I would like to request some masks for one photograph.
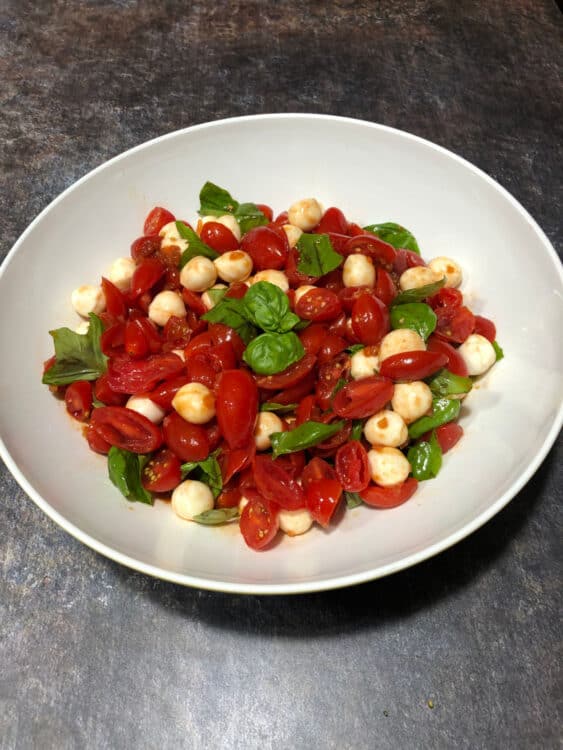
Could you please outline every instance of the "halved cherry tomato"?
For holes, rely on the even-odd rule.
[[[83,429],[83,433],[91,450],[97,453],[103,454],[107,454],[111,448],[111,444],[109,443],[97,432],[92,423],[88,423]]]
[[[354,332],[361,342],[367,345],[375,345],[379,343],[383,337],[390,329],[390,321],[388,309],[384,303],[372,295],[364,294],[358,297],[353,306],[352,313],[352,327]]]
[[[289,251],[284,269],[289,282],[292,286],[296,287],[304,285],[310,285],[316,282],[318,277],[310,276],[303,273],[298,270],[299,259],[300,259],[299,253],[295,247]]]
[[[210,221],[205,223],[201,230],[200,239],[207,245],[216,251],[222,253],[238,249],[239,243],[232,231],[229,228],[218,222]]]
[[[249,498],[249,502],[245,505],[239,521],[240,530],[247,545],[253,549],[258,550],[262,549],[268,545],[275,537],[279,529],[278,512],[277,506],[273,503],[260,496],[256,491],[248,490]]]
[[[102,351],[106,356],[113,357],[123,352],[125,329],[125,323],[121,321],[109,326],[102,334],[100,338],[100,347]]]
[[[121,291],[110,281],[103,276],[101,284],[106,302],[106,312],[113,317],[116,321],[125,319],[127,315],[127,305],[125,297]]]
[[[164,226],[169,223],[175,221],[174,215],[166,209],[157,206],[150,211],[145,220],[143,229],[144,235],[157,235]]]
[[[256,452],[256,446],[253,438],[247,445],[240,448],[230,449],[228,446],[223,448],[219,456],[219,462],[221,466],[223,481],[226,484],[238,473],[249,467],[254,459]]]
[[[182,482],[181,463],[179,459],[172,451],[167,448],[163,448],[149,460],[143,469],[141,478],[143,487],[150,492],[167,492],[172,490]]]
[[[171,352],[152,355],[143,360],[135,360],[125,357],[111,359],[108,366],[108,383],[111,389],[116,392],[134,394],[152,390],[159,381],[169,379],[181,373],[184,368],[184,363],[178,355]]]
[[[324,364],[319,367],[317,380],[315,386],[315,391],[317,402],[321,409],[328,409],[331,404],[333,394],[336,386],[341,377],[346,379],[350,368],[350,356],[343,352],[329,362]]]
[[[178,390],[190,381],[189,375],[183,374],[166,380],[158,385],[146,395],[166,412],[172,410],[172,401]],[[103,401],[105,399],[99,399]]]
[[[332,360],[347,348],[349,344],[347,340],[339,336],[332,334],[328,334],[325,338],[321,348],[320,349],[317,356],[319,365],[321,365]]]
[[[327,326],[320,323],[313,323],[299,332],[299,338],[307,354],[316,355],[324,343],[327,333]]]
[[[355,419],[368,417],[380,411],[392,399],[394,387],[392,381],[385,377],[377,376],[373,376],[349,383],[337,393],[333,401],[333,410],[337,415],[346,419]]]
[[[339,503],[342,493],[342,487],[337,480],[325,479],[320,479],[310,483],[306,489],[306,497],[307,507],[313,518],[323,527],[327,527]]]
[[[353,440],[340,447],[336,453],[335,462],[335,468],[338,479],[345,490],[352,492],[358,492],[366,488],[370,481],[370,471],[367,453],[363,445],[358,440]]]
[[[456,445],[463,435],[463,428],[458,424],[454,422],[450,422],[436,428],[436,436],[443,454],[445,453]]]
[[[130,300],[135,300],[143,294],[147,292],[159,281],[166,271],[166,267],[159,258],[150,257],[143,260],[136,269],[132,277],[129,295]]]
[[[466,378],[468,375],[467,365],[462,357],[454,347],[448,343],[437,338],[433,334],[428,338],[427,347],[429,351],[442,353],[447,356],[448,360],[446,366],[449,371],[455,374]]]
[[[238,507],[242,494],[236,483],[235,485],[224,485],[222,490],[216,500],[216,508],[227,508]]]
[[[451,318],[447,321],[438,321],[434,335],[439,338],[456,343],[463,343],[473,331],[475,327],[475,316],[465,305],[454,312]]]
[[[392,276],[382,267],[377,268],[376,282],[374,290],[375,295],[386,305],[390,304],[396,295],[397,291]]]
[[[365,254],[377,262],[390,267],[396,259],[396,250],[392,245],[382,240],[378,237],[370,233],[364,233],[366,234],[356,235],[349,239],[343,251],[345,255],[357,253]]]
[[[355,287],[346,287],[339,291],[338,295],[343,309],[346,313],[351,314],[355,303],[362,295],[366,294],[370,295],[374,292],[369,286],[357,286]]]
[[[295,311],[298,316],[306,320],[310,320],[316,322],[323,322],[333,320],[339,316],[342,310],[341,304],[337,295],[329,289],[321,288],[316,288],[307,292],[301,296],[295,307]]]
[[[125,394],[114,392],[109,386],[106,373],[104,373],[96,380],[93,388],[94,396],[97,400],[108,406],[122,406],[127,400],[127,395]]]
[[[126,354],[135,359],[141,359],[145,357],[149,354],[149,343],[144,331],[143,325],[140,318],[130,320],[125,324],[124,339],[124,346]]]
[[[131,257],[138,263],[144,259],[152,256],[160,250],[161,243],[161,239],[157,234],[152,236],[144,236],[140,237],[133,242],[131,246]]]
[[[380,375],[395,380],[406,380],[410,381],[421,380],[433,374],[448,364],[448,358],[446,354],[434,351],[423,350],[402,352],[389,356],[382,361],[380,367]]]
[[[111,445],[136,453],[149,453],[158,449],[163,441],[162,430],[143,415],[130,409],[117,406],[105,406],[94,409],[90,423],[101,438]]]
[[[281,229],[281,234],[275,231],[275,229],[267,226],[260,226],[252,229],[245,234],[241,241],[241,249],[249,254],[252,258],[255,270],[274,269],[282,269],[286,263],[289,251],[289,246],[285,233]]]
[[[164,418],[163,424],[162,428],[166,445],[183,461],[187,462],[204,460],[209,455],[209,442],[206,430],[203,426],[190,423],[183,419],[180,415],[173,411]]]
[[[493,321],[489,319],[479,315],[475,315],[475,323],[474,332],[483,336],[488,339],[492,344],[496,339],[496,327]]]
[[[348,231],[348,223],[342,211],[335,207],[329,207],[324,213],[314,232],[318,234],[333,232],[346,235]]]
[[[396,507],[404,503],[414,495],[418,486],[418,481],[413,478],[407,478],[403,483],[387,487],[382,487],[372,484],[358,493],[365,503],[371,506],[383,509]]]
[[[319,284],[325,288],[338,294],[344,287],[343,281],[342,272],[341,268],[337,268],[320,278]]]
[[[232,328],[226,325],[219,323],[214,323],[209,326],[208,332],[211,338],[211,343],[214,345],[219,345],[227,342],[231,344],[238,360],[241,360],[245,349],[245,345],[238,333]]]
[[[393,270],[400,276],[406,269],[420,266],[426,266],[425,262],[421,256],[415,252],[407,249],[398,249],[396,252],[396,257],[393,266]]]
[[[316,399],[315,395],[308,395],[301,400],[296,410],[296,420],[295,425],[298,426],[312,419],[314,414]]]
[[[257,455],[254,460],[253,470],[256,487],[263,497],[273,502],[288,510],[294,510],[305,507],[305,497],[301,485],[286,471],[269,457],[262,455]]]
[[[65,398],[66,408],[69,414],[77,420],[83,422],[87,420],[90,415],[92,408],[92,386],[89,381],[79,380],[68,385],[65,391]]]
[[[280,391],[274,394],[272,397],[273,402],[281,404],[288,404],[297,403],[311,392],[315,385],[316,379],[314,370],[312,370],[296,384]]]
[[[166,323],[163,329],[163,336],[165,340],[165,349],[183,349],[188,343],[191,337],[192,332],[186,317],[171,316]]]
[[[245,296],[248,289],[246,283],[242,282],[234,282],[230,284],[230,285],[224,297],[230,298],[241,299]]]
[[[301,477],[305,464],[305,451],[297,451],[292,453],[283,455],[275,459],[275,464],[282,467],[286,473],[294,479],[298,479]]]
[[[258,410],[258,390],[254,380],[248,371],[231,369],[223,371],[218,382],[216,402],[217,419],[222,433],[231,449],[241,448],[248,445],[253,435],[254,427]]]
[[[272,222],[273,218],[273,211],[271,207],[269,205],[265,204],[256,204],[257,207],[264,215],[267,218],[268,222]]]
[[[207,309],[201,299],[201,297],[194,292],[184,287],[182,289],[182,296],[183,300],[187,307],[200,316],[206,313]]]
[[[307,464],[303,470],[301,478],[303,487],[306,490],[309,485],[321,479],[337,480],[337,476],[334,468],[326,461],[322,457],[314,456]]]
[[[312,355],[306,354],[303,358],[281,372],[274,375],[256,377],[256,383],[258,387],[267,390],[272,390],[285,389],[295,385],[301,381],[313,368],[316,362],[316,357]]]

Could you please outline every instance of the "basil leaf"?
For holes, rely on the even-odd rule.
[[[431,377],[427,382],[434,396],[440,398],[455,395],[467,393],[472,389],[473,384],[471,378],[457,375],[444,368]]]
[[[205,511],[191,518],[191,520],[197,523],[205,525],[218,525],[226,523],[235,519],[238,519],[239,515],[238,507],[233,507],[231,508],[218,508]]]
[[[241,337],[247,345],[257,334],[256,328],[247,320],[244,299],[222,297],[220,301],[210,310],[201,317],[202,319],[212,323],[222,323],[234,329]]]
[[[151,494],[146,491],[142,485],[141,478],[141,473],[144,466],[148,460],[148,456],[144,456],[121,449],[113,445],[108,452],[108,469],[109,477],[112,482],[129,501],[135,501],[151,505],[153,504],[153,499]]]
[[[254,203],[247,203],[249,202],[240,204],[234,212],[234,215],[237,220],[241,231],[242,236],[252,229],[258,226],[266,225],[269,222],[267,218]]]
[[[348,346],[345,351],[350,353],[352,355],[364,349],[366,345],[360,344],[355,344]]]
[[[207,181],[200,190],[200,208],[198,212],[201,215],[208,215],[221,216],[228,213],[232,214],[238,209],[239,203],[232,197],[228,191],[211,182]]]
[[[495,351],[496,356],[496,360],[497,362],[502,359],[504,358],[504,354],[503,350],[500,346],[497,341],[493,341],[492,345]]]
[[[432,430],[430,440],[421,442],[409,448],[407,458],[411,466],[412,476],[419,481],[427,480],[436,477],[439,472],[442,465],[442,452],[436,435],[436,431]]]
[[[300,320],[298,316],[291,312],[287,295],[277,286],[269,282],[262,281],[252,285],[243,298],[246,315],[247,319],[255,325],[264,330],[270,332],[285,333],[295,326]]]
[[[181,465],[182,479],[197,469],[197,474],[198,480],[203,482],[209,486],[215,499],[221,493],[223,486],[222,476],[220,466],[217,460],[217,456],[220,451],[215,451],[202,461],[196,462],[188,462]]]
[[[440,398],[438,399],[433,399],[431,415],[423,416],[411,424],[408,430],[410,438],[415,439],[427,432],[441,425],[456,419],[459,414],[461,406],[461,402],[457,399]]]
[[[92,406],[95,408],[100,408],[106,406],[103,402],[99,400],[94,397],[92,401]]]
[[[56,360],[54,365],[42,375],[42,383],[49,385],[66,385],[77,380],[95,380],[107,370],[107,358],[102,352],[100,346],[100,338],[103,331],[102,321],[95,314],[89,313],[90,322],[88,330],[85,334],[79,334],[66,327],[60,328],[49,332],[54,342]]]
[[[320,277],[339,267],[343,261],[343,257],[334,251],[332,244],[327,234],[311,234],[303,233],[300,237],[296,246],[299,252],[298,271],[303,274],[315,277]]]
[[[176,221],[176,227],[180,237],[188,241],[188,246],[181,256],[179,266],[181,270],[193,257],[199,256],[203,256],[212,260],[218,258],[219,254],[201,240],[195,231],[180,221]]]
[[[226,294],[229,288],[211,288],[206,291],[215,306]]]
[[[391,307],[392,307],[406,303],[420,302],[436,293],[439,289],[443,287],[446,281],[445,277],[440,280],[424,286],[404,291],[398,294],[391,302]]]
[[[260,407],[260,411],[268,411],[272,412],[285,413],[290,412],[294,410],[298,407],[298,404],[281,404],[273,402],[264,402]]]
[[[435,329],[437,321],[437,316],[429,305],[421,302],[414,302],[412,303],[400,304],[393,307],[390,312],[390,320],[392,329],[405,328],[415,330],[425,341]]]
[[[417,242],[413,234],[407,229],[393,222],[384,222],[386,223],[374,224],[364,227],[364,230],[375,234],[381,239],[398,249],[408,249],[420,255],[420,250]]]
[[[323,442],[334,435],[342,429],[345,422],[341,421],[335,422],[328,424],[312,421],[307,421],[290,431],[274,433],[270,435],[273,451],[273,459],[281,455],[306,449]]]
[[[347,385],[348,381],[344,378],[340,377],[337,381],[331,395],[331,399],[341,390]]]
[[[352,509],[361,505],[363,501],[359,494],[353,492],[345,491],[344,494],[346,505],[348,509]]]
[[[270,375],[280,372],[301,359],[305,353],[303,346],[295,333],[290,332],[281,334],[273,333],[265,333],[258,336],[249,343],[243,355],[243,359],[251,368],[255,372],[262,375]]]
[[[350,435],[350,440],[360,440],[362,436],[364,424],[363,420],[357,419],[353,420],[353,424],[352,429]]]

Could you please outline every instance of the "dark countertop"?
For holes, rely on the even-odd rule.
[[[0,476],[0,748],[354,748],[556,748],[561,744],[561,555],[562,449],[560,441],[532,480],[501,513],[471,537],[436,558],[390,578],[345,590],[298,597],[240,597],[187,589],[154,580],[114,564],[70,538],[33,505],[2,465]],[[199,122],[241,114],[282,111],[322,112],[358,117],[408,130],[462,154],[501,182],[529,210],[561,252],[563,97],[561,54],[563,18],[553,0],[423,0],[311,2],[242,0],[231,3],[118,0],[4,0],[0,5],[1,258],[32,218],[62,190],[105,159],[159,134]]]

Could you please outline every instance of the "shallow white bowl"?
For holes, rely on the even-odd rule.
[[[157,138],[106,163],[70,187],[34,220],[7,257],[0,271],[0,356],[0,401],[1,455],[21,486],[42,510],[76,538],[112,559],[160,578],[210,589],[248,593],[295,593],[333,588],[380,577],[419,562],[462,539],[498,512],[533,475],[554,441],[561,426],[563,354],[561,344],[563,282],[560,262],[545,235],[515,199],[477,168],[444,149],[406,133],[370,123],[334,117],[288,114],[237,118],[198,126]],[[444,254],[458,259],[464,270],[464,291],[474,311],[494,318],[506,356],[466,400],[461,421],[466,434],[461,444],[447,456],[438,479],[422,484],[414,499],[395,510],[381,511],[363,507],[347,513],[340,524],[327,534],[318,529],[299,538],[286,538],[266,553],[255,553],[245,546],[236,526],[215,530],[179,520],[164,501],[150,507],[126,502],[108,480],[104,458],[90,452],[77,427],[40,381],[42,363],[52,352],[48,328],[77,324],[69,300],[70,291],[81,283],[96,283],[113,258],[128,254],[130,243],[140,232],[145,215],[154,204],[163,205],[188,221],[197,214],[199,188],[208,179],[228,188],[238,199],[269,203],[278,212],[298,198],[315,195],[327,206],[338,205],[350,219],[363,224],[393,220],[412,229],[427,259]]]

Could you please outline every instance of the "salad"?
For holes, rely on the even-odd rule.
[[[493,321],[470,312],[461,293],[462,271],[456,260],[439,256],[425,263],[413,233],[392,221],[359,227],[334,206],[324,210],[315,198],[299,200],[275,218],[270,206],[238,201],[226,190],[208,181],[201,190],[199,218],[191,224],[156,206],[145,219],[143,234],[132,243],[129,256],[116,259],[98,285],[84,285],[72,291],[71,303],[82,319],[77,328],[51,330],[56,354],[44,364],[43,381],[61,399],[74,419],[84,423],[84,435],[92,451],[106,455],[110,480],[128,500],[152,504],[155,497],[166,499],[180,519],[208,525],[238,522],[245,541],[252,549],[266,549],[280,530],[292,536],[335,522],[335,510],[363,504],[381,509],[396,507],[413,497],[419,482],[435,478],[445,455],[464,435],[458,420],[462,400],[471,391],[474,378],[485,374],[502,355]]]

